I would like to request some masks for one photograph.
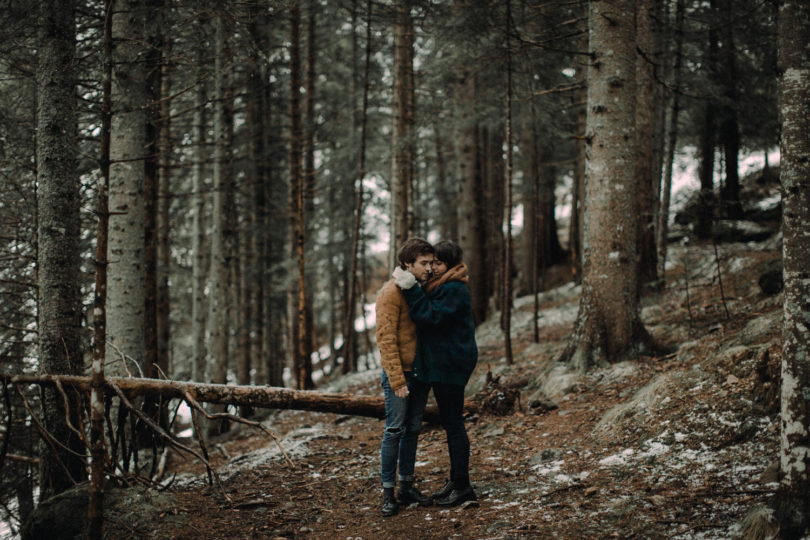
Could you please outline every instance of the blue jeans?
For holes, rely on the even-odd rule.
[[[421,428],[422,419],[430,389],[429,385],[414,378],[410,372],[405,373],[406,383],[409,390],[409,396],[405,398],[397,397],[391,387],[386,373],[383,371],[381,384],[384,392],[386,417],[381,450],[381,471],[382,487],[387,488],[395,488],[398,462],[399,466],[399,480],[412,482],[414,478],[414,469],[418,439]]]

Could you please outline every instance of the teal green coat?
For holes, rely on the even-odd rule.
[[[402,292],[409,306],[409,315],[416,325],[418,339],[416,355],[413,366],[413,373],[420,380],[431,383],[438,382],[465,386],[476,366],[478,353],[475,338],[475,326],[471,306],[471,298],[466,283],[459,281],[448,281],[430,293],[425,293],[421,286],[417,285]]]

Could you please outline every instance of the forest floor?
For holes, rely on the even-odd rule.
[[[383,518],[380,513],[379,456],[383,422],[374,419],[295,411],[272,412],[262,421],[279,436],[291,463],[282,458],[274,441],[246,427],[208,449],[222,483],[209,488],[202,467],[190,461],[173,463],[180,474],[169,491],[175,500],[157,519],[134,530],[139,538],[326,538],[330,539],[433,538],[506,539],[541,538],[729,538],[741,535],[743,518],[754,506],[767,504],[777,487],[778,393],[782,295],[764,295],[756,279],[779,259],[778,237],[759,243],[738,243],[710,245],[671,248],[666,289],[643,296],[642,321],[666,352],[576,374],[555,360],[567,341],[576,314],[580,289],[566,284],[540,295],[539,343],[532,342],[532,297],[518,298],[513,314],[515,363],[507,367],[497,313],[478,328],[479,365],[468,389],[471,396],[482,391],[487,370],[500,377],[501,389],[520,390],[520,405],[507,415],[483,414],[466,418],[472,446],[471,475],[480,505],[466,508],[404,507],[395,517]],[[437,426],[425,425],[420,439],[416,469],[419,488],[427,494],[441,487],[449,470],[444,432]],[[379,368],[336,380],[324,390],[380,395]],[[558,408],[536,407],[539,397]]]

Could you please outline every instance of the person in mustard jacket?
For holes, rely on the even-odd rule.
[[[408,307],[401,290],[392,279],[384,285],[377,295],[376,306],[377,329],[376,336],[383,370],[381,382],[385,400],[385,426],[383,434],[381,452],[381,476],[383,491],[382,515],[386,517],[393,516],[398,512],[399,504],[416,503],[423,506],[432,505],[432,499],[420,493],[414,486],[414,469],[418,439],[430,386],[415,377],[412,368],[417,346],[416,327],[408,314]],[[434,250],[431,244],[420,238],[411,238],[402,245],[397,256],[399,268],[420,281],[427,281],[434,258]],[[395,496],[398,464],[399,489]]]

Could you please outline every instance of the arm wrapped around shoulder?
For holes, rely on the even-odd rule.
[[[392,274],[396,284],[400,289],[407,290],[412,288],[416,283],[416,278],[412,273],[397,266],[394,270]]]

